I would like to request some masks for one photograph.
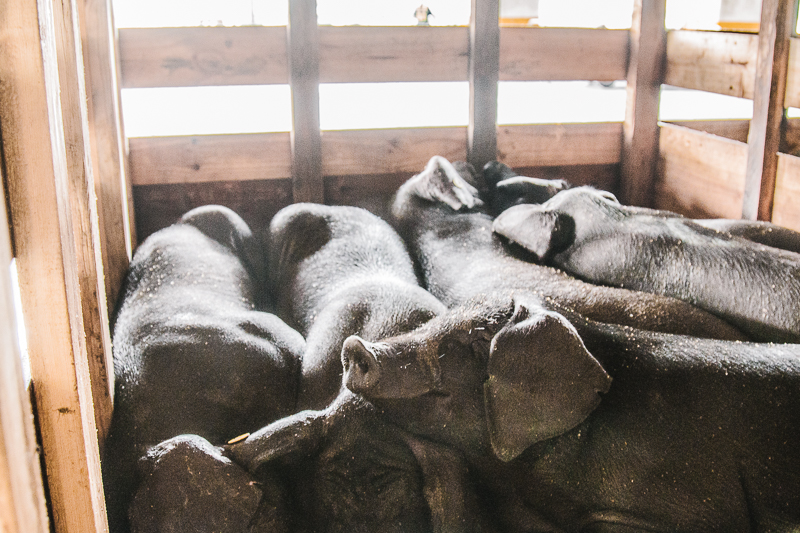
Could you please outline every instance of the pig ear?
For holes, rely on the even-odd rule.
[[[521,204],[507,209],[496,218],[493,223],[493,231],[522,246],[536,256],[537,261],[541,262],[555,254],[566,249],[574,242],[575,234],[575,222],[570,216],[560,212],[546,209],[542,205],[530,204]]]
[[[269,424],[244,440],[226,447],[225,454],[253,474],[257,474],[259,470],[272,462],[283,461],[290,461],[313,454],[320,446],[325,435],[326,426],[324,416],[325,411],[302,411]]]
[[[488,379],[484,386],[484,393],[488,425],[492,446],[497,457],[504,461],[512,460],[534,443],[562,434],[578,425],[594,410],[600,401],[599,393],[608,391],[611,379],[596,359],[588,352],[573,326],[562,315],[545,310],[537,305],[528,305],[516,302],[514,314],[509,323],[498,332],[491,344],[488,366]]]
[[[484,204],[478,197],[479,193],[477,189],[468,183],[448,160],[440,156],[435,156],[430,159],[424,171],[415,177],[418,181],[417,194],[421,197],[437,203],[445,203],[457,212],[463,207],[472,208]]]

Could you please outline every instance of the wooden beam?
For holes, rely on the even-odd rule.
[[[321,171],[321,137],[319,117],[319,41],[316,11],[316,0],[289,0],[289,24],[287,28],[290,84],[292,95],[292,108],[293,124],[291,134],[292,173],[294,202],[311,202],[324,203],[324,184]]]
[[[472,9],[469,29],[470,33],[469,90],[469,118],[467,142],[467,159],[475,168],[480,170],[488,162],[497,158],[497,109],[500,43],[499,28],[499,0],[472,0]]]
[[[788,107],[800,108],[800,38],[796,37],[791,37],[790,42],[789,63],[787,77],[787,84],[785,100],[785,106]]]
[[[702,120],[680,121],[670,121],[665,124],[670,124],[685,127],[734,140],[739,142],[746,143],[750,125],[749,119],[736,119],[732,120]]]
[[[778,156],[778,169],[776,181],[775,198],[772,222],[800,232],[800,211],[798,207],[800,203],[800,157],[781,153]]]
[[[763,0],[754,91],[753,118],[751,122],[748,144],[748,154],[745,187],[742,209],[742,218],[753,220],[771,220],[778,163],[778,152],[781,146],[783,122],[785,118],[784,100],[786,92],[790,46],[790,38],[794,31],[797,18],[797,2],[788,0]]]
[[[243,27],[161,28],[119,29],[119,45],[122,86],[126,88],[219,85],[287,84],[289,80],[287,57],[286,27],[270,27],[249,26]]]
[[[624,203],[643,206],[651,206],[653,201],[656,165],[659,151],[659,131],[658,122],[660,87],[662,83],[666,44],[665,19],[665,0],[635,0],[633,18],[630,34],[631,39],[627,81],[627,102],[623,133],[621,164],[621,196]]]
[[[97,206],[107,307],[113,309],[130,261],[135,240],[135,228],[130,216],[131,185],[127,173],[127,159],[121,113],[115,38],[110,0],[79,0],[78,4],[86,82],[89,135]]]
[[[753,99],[754,84],[758,43],[758,36],[751,34],[680,30],[675,30],[667,32],[666,61],[664,83],[679,87],[710,92],[743,98]]]
[[[500,27],[500,42],[499,77],[500,81],[511,81],[592,80],[607,81],[626,79],[626,65],[628,53],[628,30],[616,30],[567,28],[532,28]]]
[[[405,82],[466,81],[468,68],[468,29],[463,27],[362,27],[356,26],[346,27],[319,26],[319,77],[321,83],[354,82]]]
[[[467,156],[466,149],[466,130],[462,126],[451,128],[365,130],[325,132],[322,141],[322,170],[324,176],[363,175],[376,175],[407,172],[416,173],[421,171],[433,155],[441,155],[450,160],[465,160]]]
[[[738,218],[744,189],[744,176],[747,148],[746,143],[672,124],[661,123],[660,142],[660,176],[655,189],[654,207],[673,211],[695,218]]]
[[[555,124],[520,126],[503,126],[498,129],[498,159],[513,168],[521,167],[575,165],[595,165],[616,164],[620,162],[622,123],[599,123],[597,124]]]
[[[0,127],[3,133],[3,153],[23,309],[28,337],[27,342],[54,528],[56,533],[107,532],[92,389],[87,334],[84,324],[87,301],[99,306],[102,286],[91,269],[95,255],[93,248],[77,246],[96,235],[79,205],[74,203],[78,178],[74,174],[77,159],[89,160],[83,145],[73,145],[74,133],[84,129],[85,108],[64,104],[81,100],[82,70],[78,69],[80,49],[74,4],[41,0],[37,3],[20,0],[10,0],[0,4],[0,80]],[[88,202],[88,194],[79,202]]]
[[[41,472],[29,395],[24,383],[19,346],[17,339],[16,314],[13,301],[13,289],[9,266],[12,260],[12,255],[8,220],[4,202],[0,210],[0,531],[11,533],[49,533],[49,528]],[[5,199],[2,175],[0,171],[0,192]]]
[[[290,139],[288,133],[265,133],[259,134],[223,135],[176,137],[133,138],[129,140],[131,180],[134,186],[160,184],[277,179],[291,177],[291,160]]]

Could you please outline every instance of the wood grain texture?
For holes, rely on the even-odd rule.
[[[77,4],[81,26],[81,38],[86,80],[88,121],[94,181],[100,232],[100,239],[107,306],[113,308],[130,260],[135,237],[132,233],[132,224],[128,202],[130,195],[124,135],[122,123],[116,54],[117,45],[113,27],[110,0],[79,0]]]
[[[468,71],[468,30],[464,27],[342,27],[320,26],[319,31],[319,78],[321,83],[352,82],[403,82],[466,81]]]
[[[794,230],[800,231],[800,194],[800,158],[795,156],[781,153],[778,157],[778,167],[772,221],[774,223]]]
[[[28,391],[25,386],[21,364],[21,357],[17,340],[17,322],[13,299],[13,289],[9,266],[13,258],[10,237],[10,230],[4,203],[0,211],[0,531],[7,533],[48,533],[49,527],[39,458],[34,428],[34,421]],[[5,197],[2,172],[0,172],[0,194]],[[4,41],[0,30],[0,44]]]
[[[286,27],[251,27],[149,28],[119,29],[119,45],[122,86],[127,88],[146,87],[173,87],[215,85],[285,84],[289,82],[286,33]]]
[[[635,0],[631,36],[630,58],[628,67],[626,113],[623,126],[621,166],[621,199],[624,203],[642,206],[651,206],[653,200],[657,157],[659,149],[659,134],[658,119],[660,95],[666,51],[665,12],[665,0]]]
[[[58,533],[107,532],[99,457],[82,297],[92,296],[82,291],[83,259],[95,256],[86,249],[77,250],[75,229],[79,224],[71,196],[75,194],[70,173],[69,152],[84,149],[66,144],[70,136],[65,132],[81,130],[81,109],[62,109],[61,97],[74,98],[74,84],[80,84],[82,72],[76,69],[61,74],[72,77],[69,88],[59,82],[59,68],[66,69],[65,58],[80,51],[80,46],[73,37],[78,33],[76,21],[66,12],[74,13],[74,4],[9,0],[0,4],[0,21],[3,52],[0,57],[0,120],[8,194],[31,368],[54,531]]]
[[[466,129],[462,127],[445,128],[394,129],[378,130],[325,131],[322,138],[322,171],[325,176],[360,175],[377,175],[421,171],[433,155],[441,155],[450,160],[465,160],[467,156],[466,151]]]
[[[563,28],[525,28],[501,27],[500,32],[499,80],[505,81],[570,80],[592,80],[609,81],[625,79],[629,39],[628,31],[618,30]]]
[[[88,360],[97,435],[101,448],[110,428],[114,387],[112,354],[107,300],[105,290],[104,274],[95,179],[92,163],[94,159],[91,149],[87,102],[77,6],[74,0],[70,2],[54,2],[55,31],[58,60],[59,84],[67,164],[68,206],[71,215],[77,273],[79,284],[79,294]]]
[[[678,87],[711,92],[743,98],[753,99],[758,43],[758,36],[752,34],[681,30],[674,30],[667,33],[666,60],[664,83]]]
[[[498,128],[498,159],[513,168],[522,167],[570,165],[595,165],[616,164],[620,162],[622,123],[598,123],[596,124],[553,124],[514,126],[503,126]]]
[[[790,41],[796,22],[796,3],[785,0],[763,0],[753,98],[753,114],[748,141],[748,155],[744,196],[741,217],[752,220],[771,220],[779,153],[781,147],[785,115],[784,102],[787,81]]]
[[[788,107],[800,108],[800,38],[796,37],[790,37],[790,43],[789,62],[787,76],[787,85],[785,99],[785,106]]]
[[[674,211],[693,218],[739,218],[744,188],[744,177],[747,154],[747,144],[722,137],[671,124],[662,123],[660,137],[660,171],[655,190],[654,207]]]
[[[221,135],[176,137],[133,138],[129,140],[131,180],[134,186],[157,184],[260,180],[264,179],[287,178],[291,176],[291,162],[289,133],[267,133],[261,134]]]
[[[720,136],[741,142],[746,143],[750,125],[750,121],[746,119],[740,120],[707,120],[685,121],[669,121],[668,123]]]
[[[499,0],[472,0],[472,6],[469,30],[470,59],[469,64],[469,118],[467,138],[467,160],[476,168],[482,168],[486,163],[497,158],[497,113],[500,43],[499,18]]]
[[[321,169],[321,140],[319,106],[319,41],[316,11],[316,0],[289,0],[289,24],[287,28],[288,42],[289,81],[292,95],[292,115],[291,148],[294,202],[309,202],[324,203],[324,186]]]

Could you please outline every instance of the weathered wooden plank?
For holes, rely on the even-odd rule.
[[[662,123],[660,137],[660,170],[655,192],[655,207],[673,211],[696,218],[739,218],[744,188],[744,177],[747,154],[747,144],[722,137],[671,124]]]
[[[290,176],[289,133],[254,134],[130,139],[130,170],[134,186],[146,185],[283,179]],[[326,131],[322,137],[322,174],[326,176],[377,175],[419,172],[432,155],[441,155],[452,160],[466,160],[466,128],[462,127],[370,130]],[[594,124],[554,124],[505,126],[498,128],[498,158],[514,167],[536,167],[566,165],[602,165],[619,163],[622,123],[598,123]]]
[[[681,126],[723,137],[741,142],[746,143],[750,125],[750,121],[747,119],[738,120],[707,120],[685,121],[671,121],[667,122],[674,125]]]
[[[622,123],[599,123],[597,124],[571,124],[504,126],[498,128],[498,159],[513,168],[521,167],[575,165],[595,165],[616,164],[620,162],[622,127]]]
[[[757,51],[758,51],[758,36],[752,34],[681,30],[674,30],[667,33],[666,63],[664,83],[674,86],[706,91],[743,98],[753,99]]]
[[[790,45],[789,60],[787,78],[787,85],[785,99],[785,106],[797,108],[800,107],[800,38],[792,37],[790,40]]]
[[[17,342],[16,314],[14,310],[12,281],[9,268],[12,256],[8,219],[4,203],[0,211],[0,531],[11,533],[48,533],[49,529],[40,465],[40,460],[37,450],[30,399],[24,383],[19,346]],[[2,175],[0,171],[0,193],[5,197]]]
[[[627,77],[627,98],[626,113],[623,129],[621,172],[621,194],[623,202],[634,205],[648,206],[652,204],[659,142],[658,113],[666,46],[665,17],[665,0],[635,0],[631,31],[631,51]]]
[[[116,53],[117,47],[113,25],[110,0],[80,0],[78,4],[88,100],[88,108],[90,143],[92,147],[92,167],[95,180],[95,193],[98,199],[98,214],[107,306],[113,308],[130,260],[135,239],[128,201],[130,197],[130,183],[126,172],[127,166],[124,135],[122,126]]]
[[[148,138],[133,138],[129,140],[131,180],[134,186],[141,185],[227,181],[240,181],[291,177],[291,158],[289,133],[252,134]]]
[[[325,176],[360,175],[375,175],[421,171],[432,155],[440,155],[451,160],[465,160],[467,156],[466,151],[466,129],[462,127],[448,128],[364,130],[324,132],[322,140],[322,171]]]
[[[76,64],[67,72],[68,56],[80,53],[73,4],[11,0],[0,4],[1,47],[0,68],[0,127],[3,133],[3,151],[22,302],[28,336],[27,342],[54,528],[57,533],[98,532],[107,531],[92,394],[83,305],[82,280],[86,273],[79,270],[94,253],[76,247],[76,226],[92,232],[71,201],[70,188],[74,185],[67,159],[77,157],[69,151],[84,152],[83,147],[67,145],[71,132],[82,130],[82,109],[62,109],[62,99],[72,102],[83,75]],[[59,69],[71,80],[67,87],[59,81]]]
[[[472,0],[472,6],[469,30],[470,57],[469,66],[469,118],[467,140],[467,159],[475,168],[480,169],[489,161],[496,159],[497,147],[497,111],[500,45],[499,18],[499,0]]]
[[[99,441],[102,445],[110,427],[114,386],[109,317],[105,287],[95,180],[93,171],[82,50],[76,2],[53,2],[54,9],[56,45],[58,60],[59,84],[66,150],[68,197],[72,223],[81,304],[95,418]]]
[[[800,231],[800,187],[800,157],[780,153],[778,157],[778,169],[776,183],[772,222],[794,230]]]
[[[771,220],[779,151],[781,145],[783,122],[785,118],[784,99],[786,92],[790,38],[795,29],[797,2],[784,0],[763,0],[754,88],[753,116],[748,139],[748,156],[742,214],[742,218],[754,220]]]
[[[157,87],[256,84],[280,84],[289,82],[285,27],[210,27],[206,28],[169,28],[119,29],[119,40],[123,87]],[[320,58],[319,74],[321,83],[354,82],[468,81],[469,29],[464,27],[339,27],[319,26]],[[628,50],[628,32],[623,30],[564,28],[524,28],[502,27],[500,31],[500,80],[507,81],[624,79]]]
[[[340,27],[320,26],[319,31],[319,75],[321,83],[350,82],[404,82],[463,81],[467,79],[468,65],[468,29],[463,27]]]
[[[289,76],[292,95],[292,117],[291,146],[293,191],[295,202],[311,202],[324,203],[324,185],[321,170],[321,139],[319,109],[319,41],[316,11],[316,0],[289,0],[289,24],[287,28],[289,63]]]
[[[286,27],[244,27],[148,28],[119,30],[119,45],[122,86],[127,88],[142,87],[167,87],[215,85],[285,84],[289,81],[287,56]]]
[[[566,28],[525,28],[503,27],[500,31],[500,81],[572,80],[593,80],[608,81],[625,79],[629,40],[628,31],[620,30]]]

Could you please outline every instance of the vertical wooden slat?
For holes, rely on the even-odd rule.
[[[7,533],[45,533],[49,532],[39,460],[36,445],[30,401],[23,380],[17,335],[12,283],[9,268],[12,256],[8,223],[4,201],[0,207],[0,531]],[[2,175],[0,171],[0,192],[5,199]]]
[[[88,99],[89,132],[92,149],[92,164],[98,208],[105,288],[108,307],[113,308],[130,260],[135,241],[135,226],[129,215],[128,199],[131,193],[131,186],[127,171],[125,143],[121,115],[117,53],[117,48],[110,0],[78,0],[78,6]]]
[[[69,173],[89,166],[85,146],[73,146],[75,132],[84,131],[84,109],[74,103],[81,100],[80,85],[83,76],[76,60],[81,44],[74,39],[77,29],[73,6],[48,1],[8,0],[0,3],[0,23],[3,27],[0,60],[0,125],[9,201],[33,384],[54,527],[56,533],[107,532],[92,395],[86,332],[84,328],[84,298],[98,302],[98,295],[81,283],[92,276],[80,270],[95,258],[93,250],[77,248],[78,232],[93,233],[81,210],[71,202],[76,180]]]
[[[472,7],[470,23],[469,94],[468,161],[474,165],[476,169],[480,169],[489,161],[496,159],[497,147],[497,108],[499,69],[500,34],[499,27],[499,0],[472,0]]]
[[[324,203],[324,183],[321,172],[321,137],[319,117],[319,42],[316,9],[316,0],[289,0],[288,47],[293,123],[291,138],[293,189],[294,202],[311,202]]]
[[[771,220],[778,162],[778,152],[780,148],[785,118],[784,101],[785,97],[791,36],[793,32],[796,19],[796,0],[763,0],[754,89],[753,112],[748,140],[748,155],[742,213],[743,218],[753,220]]]
[[[67,176],[69,191],[69,207],[72,217],[81,305],[96,424],[99,442],[103,442],[109,429],[112,413],[113,383],[113,366],[107,302],[105,290],[103,263],[95,181],[93,170],[80,31],[76,0],[54,2],[55,31],[63,125],[66,147]]]
[[[623,201],[631,205],[651,206],[654,199],[654,188],[659,150],[659,133],[658,120],[660,89],[663,78],[666,45],[665,16],[665,0],[635,0],[630,34],[630,54],[627,79],[627,95],[626,114],[624,123],[621,164],[621,193]]]

